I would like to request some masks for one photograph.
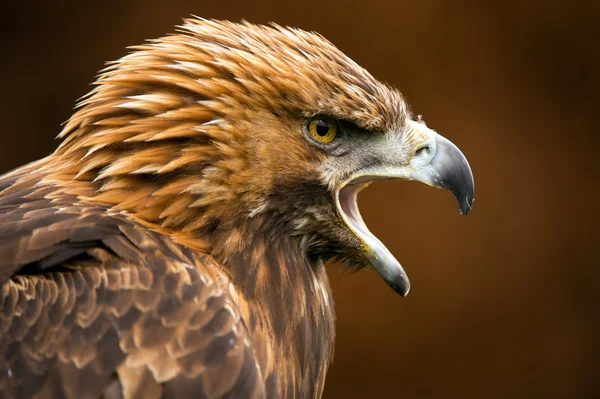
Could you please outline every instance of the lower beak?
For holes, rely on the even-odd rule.
[[[365,182],[377,179],[400,179],[420,181],[432,186],[446,189],[452,192],[458,201],[460,212],[465,215],[469,213],[474,199],[474,181],[470,167],[464,155],[452,142],[430,130],[431,136],[425,151],[417,151],[414,162],[409,166],[395,167],[386,166],[376,170],[369,170],[355,176],[347,182],[339,192],[338,199],[341,212],[347,224],[362,241],[365,247],[365,254],[373,267],[392,289],[402,296],[406,296],[410,289],[410,281],[401,265],[380,240],[369,231],[359,213],[356,198],[359,191],[366,186]]]

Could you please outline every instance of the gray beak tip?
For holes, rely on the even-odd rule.
[[[466,198],[462,204],[459,202],[460,211],[461,215],[466,216],[468,215],[472,207],[472,204],[474,200],[474,198]]]
[[[393,282],[388,282],[389,286],[397,293],[402,297],[406,297],[409,293],[410,291],[410,283],[407,277],[402,279],[399,279],[392,283]]]
[[[437,144],[438,152],[431,162],[431,166],[436,171],[434,180],[434,184],[441,188],[447,189],[453,193],[457,200],[461,214],[466,216],[470,212],[474,199],[474,180],[470,166],[466,158],[457,146],[442,136],[437,135]]]

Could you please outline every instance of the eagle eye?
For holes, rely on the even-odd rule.
[[[307,128],[312,137],[318,141],[322,143],[329,143],[336,137],[338,129],[338,125],[336,121],[330,117],[324,116],[316,116],[311,119],[308,123]]]

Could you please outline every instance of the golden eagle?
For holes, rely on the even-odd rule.
[[[469,165],[458,148],[413,116],[399,91],[378,81],[320,35],[296,29],[191,18],[175,33],[140,46],[102,71],[92,91],[82,100],[58,137],[63,141],[52,155],[0,176],[0,396],[7,398],[208,398],[320,398],[334,347],[334,308],[324,263],[335,258],[355,268],[373,267],[391,288],[404,297],[410,284],[400,264],[366,227],[357,209],[356,194],[376,178],[417,180],[452,191],[465,215],[472,205],[474,185]]]

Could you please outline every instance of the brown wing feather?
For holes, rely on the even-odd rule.
[[[105,396],[130,398],[189,397],[264,397],[264,383],[248,332],[233,301],[215,283],[209,270],[215,262],[210,256],[198,254],[171,242],[169,238],[150,231],[100,207],[76,206],[77,199],[51,195],[52,190],[27,178],[18,179],[10,176],[0,180],[0,265],[0,397],[13,398],[89,398]]]

